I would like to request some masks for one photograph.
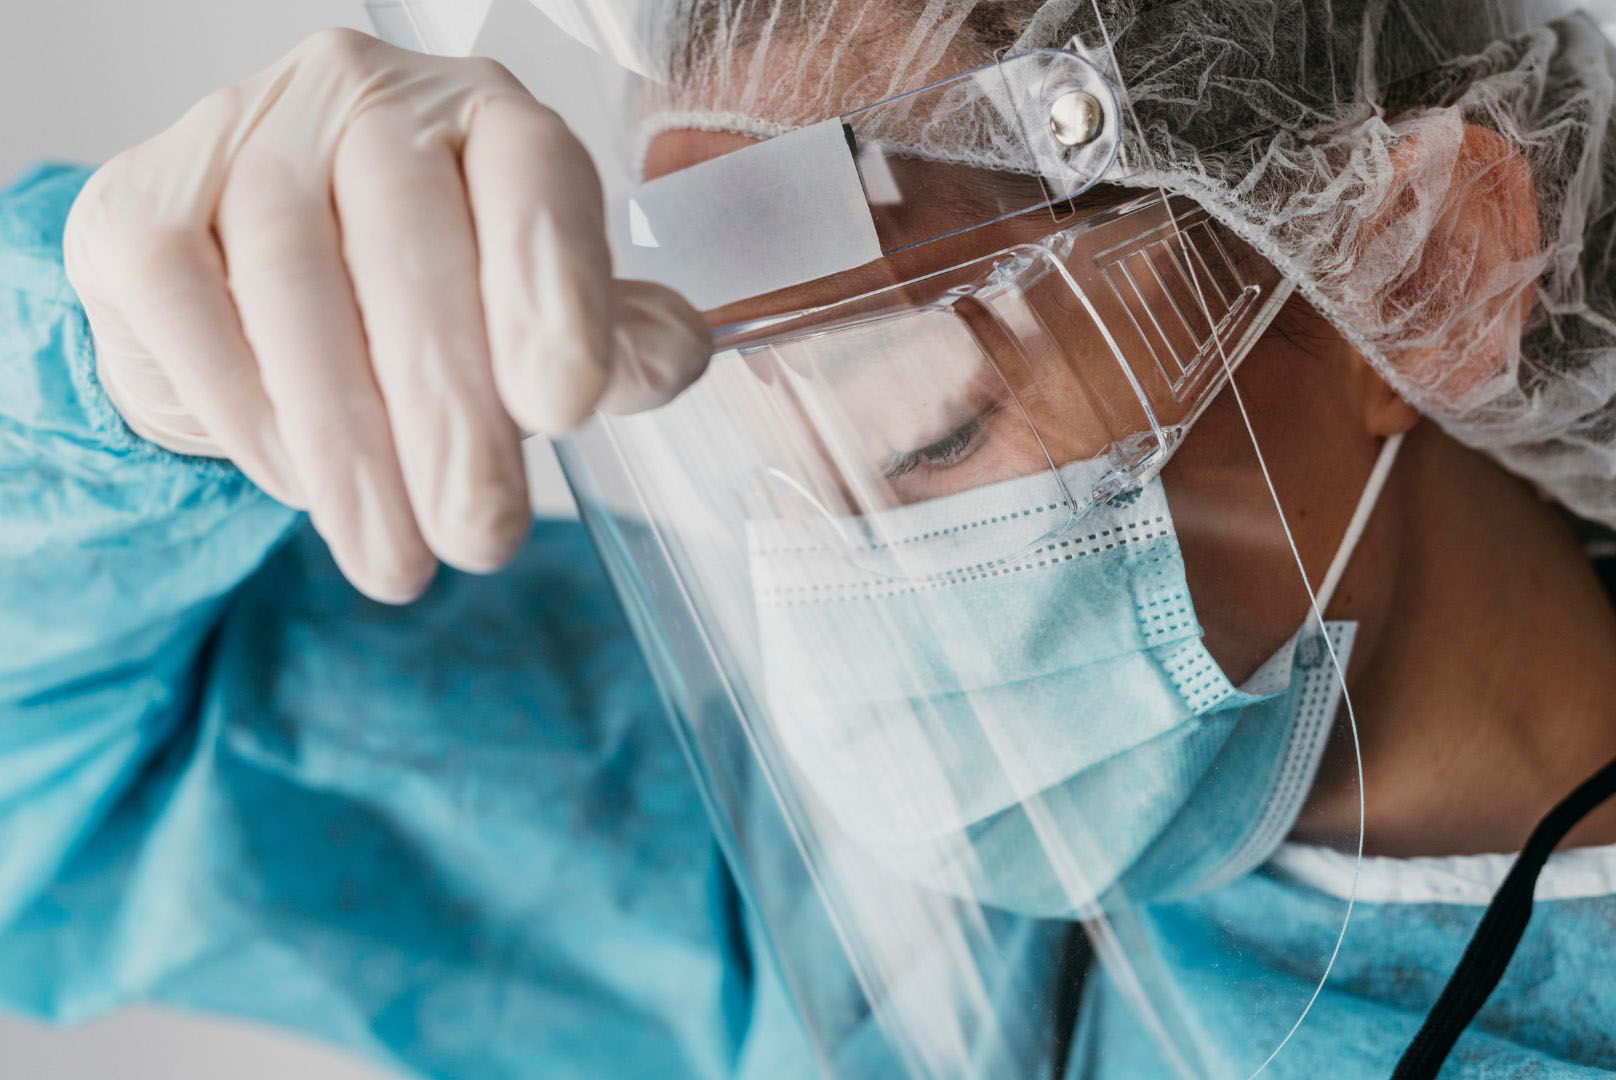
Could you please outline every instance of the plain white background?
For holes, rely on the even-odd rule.
[[[7,0],[0,8],[0,174],[9,176],[42,156],[95,163],[169,125],[201,96],[269,64],[307,34],[328,24],[369,28],[360,0]]]
[[[167,126],[203,95],[265,66],[313,31],[330,24],[370,28],[360,0],[0,0],[0,185],[33,162],[47,158],[95,163]],[[111,1017],[80,1030],[60,1032],[0,1017],[0,1080],[374,1080],[384,1074],[321,1048],[257,1028],[142,1008]],[[560,510],[568,503],[543,452],[535,460],[537,501]]]

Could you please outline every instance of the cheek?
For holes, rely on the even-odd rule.
[[[1238,441],[1209,438],[1210,409],[1163,475],[1170,507],[1179,536],[1191,597],[1209,649],[1233,682],[1240,684],[1294,632],[1306,610],[1306,594],[1283,527],[1242,426]]]
[[[1162,476],[1184,555],[1188,585],[1210,651],[1237,685],[1273,654],[1304,622],[1310,607],[1296,553],[1316,589],[1339,544],[1378,446],[1356,419],[1346,378],[1327,362],[1287,350],[1281,362],[1255,353],[1241,369],[1237,381],[1256,434],[1256,448],[1232,393],[1226,389],[1201,418]],[[1278,496],[1279,509],[1264,476],[1264,464]]]

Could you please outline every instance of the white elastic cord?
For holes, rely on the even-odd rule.
[[[1397,433],[1387,438],[1381,449],[1332,562],[1315,595],[1317,611],[1322,618],[1361,539],[1390,472],[1404,437],[1403,433]]]

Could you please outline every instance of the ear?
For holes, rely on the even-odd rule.
[[[1392,177],[1388,193],[1367,225],[1358,258],[1372,260],[1363,279],[1372,293],[1358,303],[1366,306],[1370,336],[1383,340],[1393,372],[1426,410],[1463,406],[1488,379],[1514,376],[1522,330],[1536,300],[1536,280],[1543,266],[1538,220],[1539,208],[1528,161],[1512,143],[1490,130],[1442,112],[1416,117],[1398,126],[1401,137],[1389,154]]]

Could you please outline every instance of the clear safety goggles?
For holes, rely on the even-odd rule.
[[[1289,295],[1289,283],[1192,202],[1151,194],[1128,199],[1039,239],[841,302],[729,328],[720,334],[717,365],[743,364],[772,391],[760,397],[762,452],[751,512],[758,518],[788,520],[861,565],[891,576],[929,575],[1000,564],[1064,534],[1096,507],[1156,474]],[[1034,510],[1010,527],[986,528],[965,508],[973,491],[1022,476],[1043,477],[1027,486]],[[1060,467],[1080,459],[1104,463],[1075,491]],[[886,510],[932,502],[932,514],[902,516],[903,532]],[[806,431],[814,438],[769,440],[765,434]]]

